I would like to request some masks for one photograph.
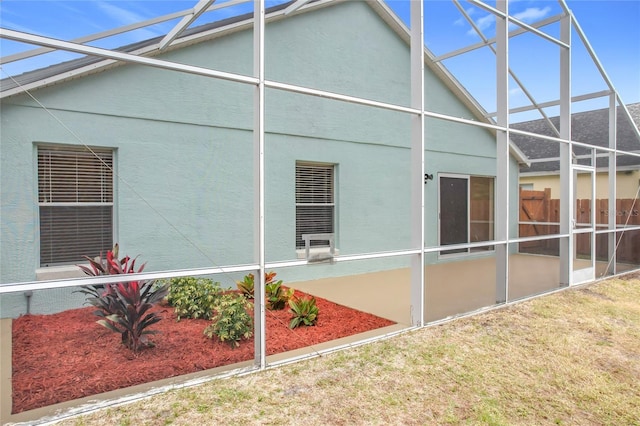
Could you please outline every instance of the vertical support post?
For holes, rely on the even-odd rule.
[[[496,17],[496,55],[497,103],[497,124],[504,129],[496,131],[496,203],[497,207],[495,220],[496,226],[496,239],[506,243],[496,244],[496,303],[505,303],[508,299],[509,243],[508,245],[510,224],[509,175],[509,71],[508,0],[497,0],[496,9],[505,15]]]
[[[560,47],[560,138],[569,142],[560,144],[560,230],[560,234],[569,234],[569,238],[560,238],[560,286],[567,286],[571,284],[572,280],[574,241],[572,233],[575,207],[574,194],[574,186],[572,173],[571,115],[571,17],[567,15],[561,19],[561,41],[567,44],[569,48]]]
[[[616,230],[617,212],[616,200],[617,196],[616,172],[617,168],[615,151],[608,154],[608,190],[609,194],[608,199],[608,230]],[[610,94],[609,117],[609,148],[613,149],[617,149],[617,102],[616,93]],[[607,233],[608,249],[608,254],[607,259],[608,267],[604,274],[615,274],[617,270],[616,254],[616,232]]]
[[[263,370],[266,366],[266,341],[265,318],[265,259],[264,176],[264,109],[265,105],[264,98],[265,91],[264,80],[265,75],[264,64],[265,0],[254,0],[253,52],[254,60],[254,75],[260,80],[254,89],[254,126],[253,130],[254,166],[254,230],[254,259],[258,260],[259,268],[254,284],[254,326],[255,364]]]
[[[590,233],[591,249],[591,267],[593,270],[592,279],[595,279],[596,269],[597,252],[596,241],[597,221],[596,208],[598,207],[596,195],[597,195],[596,189],[597,185],[596,176],[596,161],[597,153],[595,149],[591,149],[591,163],[593,168],[591,174],[591,208],[590,221],[592,228],[592,232]]]
[[[424,55],[423,0],[410,2],[411,42],[410,52],[411,58],[411,107],[420,111],[419,115],[411,115],[411,223],[412,247],[419,248],[420,252],[412,257],[411,266],[411,322],[413,326],[422,326],[424,322],[424,217]]]

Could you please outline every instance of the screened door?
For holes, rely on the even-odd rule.
[[[572,235],[573,241],[573,278],[572,283],[576,284],[595,280],[595,257],[594,253],[595,243],[595,211],[594,207],[595,193],[595,173],[593,167],[573,166],[574,189],[574,210]]]
[[[468,178],[444,176],[440,176],[439,180],[440,208],[440,244],[444,245],[463,244],[468,242],[469,229],[468,228],[468,214],[469,210],[468,199]],[[444,254],[463,253],[468,251],[465,249],[458,249],[456,250],[446,250],[440,253]]]

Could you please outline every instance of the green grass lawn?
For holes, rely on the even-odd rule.
[[[407,333],[394,338],[245,376],[213,381],[201,386],[172,391],[127,405],[64,421],[66,425],[116,425],[295,424],[330,425],[375,424],[437,425],[448,424],[536,425],[640,425],[640,280],[611,279],[585,287],[576,288],[479,315]]]

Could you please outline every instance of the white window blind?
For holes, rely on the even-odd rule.
[[[298,163],[296,167],[296,248],[304,248],[303,234],[334,233],[334,215],[335,211],[334,194],[334,166]],[[322,241],[312,242],[312,245],[327,245]]]
[[[105,149],[93,149],[70,147],[60,147],[40,146],[38,150],[38,192],[40,223],[40,266],[73,264],[84,261],[83,255],[94,257],[100,255],[113,247],[113,151]]]

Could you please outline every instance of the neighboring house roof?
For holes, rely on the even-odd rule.
[[[559,143],[546,141],[542,139],[518,134],[511,134],[511,140],[532,162],[529,167],[521,165],[521,174],[548,174],[552,172],[558,172],[559,156]],[[571,140],[599,147],[609,148],[609,108],[575,113],[571,115]],[[617,149],[633,152],[640,152],[640,141],[635,130],[632,126],[640,127],[640,103],[626,105],[628,110],[635,123],[630,123],[621,106],[617,110]],[[548,124],[544,119],[512,124],[511,128],[551,137],[556,136]],[[640,157],[630,156],[622,156],[617,159],[617,167],[623,170],[631,168],[637,169],[640,165]],[[578,158],[579,164],[584,162],[579,155],[588,153],[585,148],[575,147],[574,151]],[[603,156],[598,156],[597,161],[597,167],[604,167],[608,164]],[[550,121],[559,130],[559,117],[551,117]],[[550,159],[546,162],[536,162],[542,159]]]

